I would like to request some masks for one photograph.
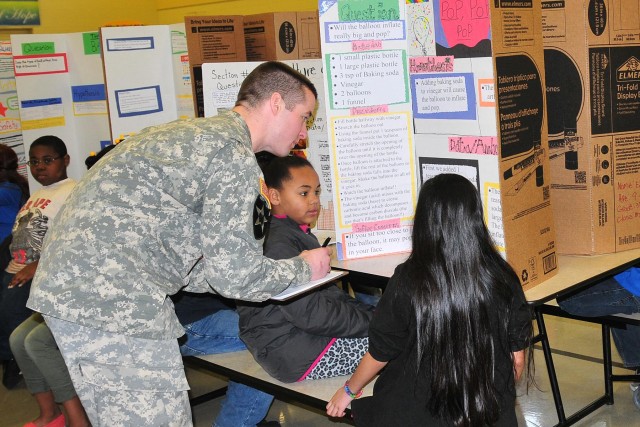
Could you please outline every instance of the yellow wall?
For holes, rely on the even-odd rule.
[[[267,12],[288,11],[310,11],[318,9],[318,0],[216,0],[157,0],[158,24],[170,24],[184,21],[184,16],[212,15],[247,15]]]
[[[318,0],[265,0],[261,1],[251,0],[98,0],[47,0],[39,2],[41,25],[27,28],[23,27],[15,28],[0,26],[0,33],[22,32],[31,28],[33,33],[46,34],[67,33],[93,31],[107,23],[117,21],[136,21],[148,25],[180,23],[184,21],[184,16],[205,15],[239,14],[244,15],[276,11],[306,11],[317,10]]]
[[[41,25],[33,27],[33,33],[46,34],[81,32],[90,31],[95,31],[101,26],[112,21],[139,21],[148,25],[158,23],[157,18],[156,0],[45,0],[39,2]]]
[[[318,0],[265,0],[261,1],[251,0],[98,0],[48,0],[39,2],[41,25],[27,28],[0,27],[0,33],[22,32],[31,28],[33,33],[46,34],[67,33],[93,31],[107,23],[117,21],[136,21],[147,25],[180,23],[184,21],[184,16],[205,15],[239,14],[244,15],[276,11],[305,11],[316,10],[318,6]]]

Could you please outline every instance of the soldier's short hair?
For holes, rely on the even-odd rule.
[[[268,61],[255,68],[244,80],[240,88],[237,100],[235,105],[255,108],[263,102],[271,97],[273,93],[279,93],[283,99],[285,106],[288,110],[292,110],[298,104],[304,102],[305,96],[304,89],[305,87],[311,91],[317,100],[318,94],[314,85],[308,78],[289,66],[280,62],[274,61]]]

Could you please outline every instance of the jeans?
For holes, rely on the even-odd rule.
[[[359,285],[350,284],[352,291],[353,289],[355,299],[366,304],[376,307],[382,295],[382,290],[378,288]]]
[[[559,306],[565,311],[571,314],[588,317],[595,317],[616,314],[631,314],[640,312],[640,297],[635,296],[625,289],[613,278],[608,278],[578,293],[568,297],[558,299]],[[627,325],[626,329],[616,328],[611,328],[614,341],[625,367],[632,368],[640,367],[640,326]]]
[[[195,355],[216,354],[243,350],[247,348],[239,337],[238,315],[235,310],[219,310],[211,315],[184,326],[186,335],[186,342],[181,344],[180,350],[183,355]],[[213,424],[214,427],[245,427],[254,426],[265,418],[273,400],[273,396],[239,383],[229,381],[227,392],[221,406],[221,410]]]

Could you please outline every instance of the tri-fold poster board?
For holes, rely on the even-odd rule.
[[[100,31],[112,137],[117,140],[149,126],[165,123],[178,119],[195,117],[194,116],[184,23],[169,25],[120,27],[104,27]]]
[[[493,2],[435,0],[426,2],[391,0],[321,0],[319,6],[328,130],[331,161],[337,239],[342,257],[351,258],[409,250],[415,202],[420,184],[437,173],[450,172],[462,174],[475,184],[483,199],[487,225],[496,244],[517,272],[524,287],[529,288],[555,274],[557,268],[555,233],[550,201],[550,173],[544,109],[544,68],[541,29],[541,6],[539,2],[500,0]]]
[[[10,114],[16,113],[15,121],[20,124],[24,143],[23,154],[37,137],[50,134],[60,137],[66,144],[71,158],[68,175],[78,180],[86,170],[84,159],[92,152],[97,152],[106,145],[149,126],[194,116],[184,23],[166,26],[105,27],[100,31],[81,33],[46,35],[12,35],[10,45],[1,53],[11,56],[13,72],[1,79],[8,82],[15,78],[13,86],[18,95],[6,102]],[[39,187],[38,183],[29,176],[31,190]],[[16,138],[3,133],[2,138]]]
[[[11,40],[15,77],[23,139],[26,149],[38,137],[51,134],[60,137],[66,144],[71,159],[67,175],[78,180],[86,170],[84,159],[93,151],[99,151],[102,145],[110,141],[107,107],[98,32],[81,33],[47,35],[43,34],[23,35],[12,35]],[[38,188],[39,184],[29,175],[30,189]]]

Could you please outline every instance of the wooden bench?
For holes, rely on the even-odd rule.
[[[300,403],[324,411],[327,403],[338,389],[344,386],[345,381],[350,377],[345,376],[316,380],[310,380],[293,383],[283,383],[272,377],[262,369],[248,350],[236,352],[201,356],[192,356],[184,357],[185,364],[202,368],[206,370],[273,395],[276,399],[292,403]],[[365,388],[363,396],[371,396],[375,380]],[[348,409],[345,420],[350,420],[350,413]],[[206,395],[215,394],[220,391],[216,390]]]

